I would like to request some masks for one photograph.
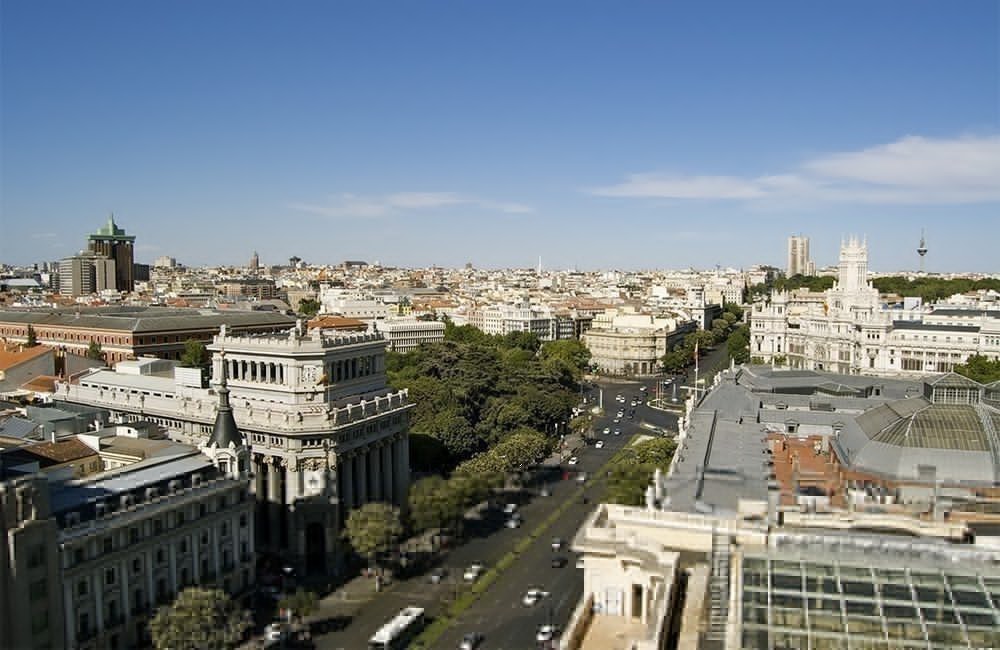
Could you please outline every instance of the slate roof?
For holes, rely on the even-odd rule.
[[[0,311],[0,322],[29,323],[38,326],[72,327],[123,331],[136,333],[168,331],[186,331],[198,329],[215,329],[224,324],[233,327],[258,326],[290,327],[295,324],[295,319],[280,313],[268,311],[206,310],[159,307],[139,308],[103,308],[86,310]]]

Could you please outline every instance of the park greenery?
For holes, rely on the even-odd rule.
[[[457,473],[448,479],[435,475],[420,479],[411,486],[408,499],[410,529],[414,533],[437,529],[447,529],[461,535],[464,513],[471,507],[487,498],[494,489],[502,486],[503,478],[498,474],[461,474]]]
[[[98,361],[103,360],[103,352],[101,343],[92,339],[88,345],[88,349],[85,356],[89,359]]]
[[[318,605],[318,599],[315,593],[300,588],[293,593],[285,595],[278,601],[277,606],[279,610],[284,610],[291,613],[291,618],[300,621],[316,612]]]
[[[664,371],[673,374],[679,373],[694,363],[696,348],[700,356],[713,346],[726,341],[730,355],[739,363],[745,362],[748,356],[749,334],[746,326],[739,325],[743,315],[742,307],[734,303],[726,304],[720,317],[713,320],[710,329],[697,330],[686,335],[681,339],[675,341],[662,359]]]
[[[976,354],[969,357],[964,364],[955,366],[954,371],[957,373],[984,384],[1000,381],[1000,360],[992,360],[988,357]]]
[[[872,284],[881,294],[892,294],[905,297],[920,297],[925,302],[934,302],[958,294],[981,290],[989,290],[1000,291],[1000,280],[991,278],[975,280],[966,278],[947,279],[934,277],[919,277],[912,279],[902,276],[885,276],[872,279]],[[806,276],[797,274],[790,277],[779,277],[770,282],[750,286],[750,294],[765,296],[773,289],[781,291],[805,288],[814,292],[821,292],[831,288],[837,278],[830,276]]]
[[[621,450],[609,463],[606,496],[608,502],[634,506],[643,505],[646,488],[651,484],[655,469],[667,472],[676,449],[675,441],[668,438],[651,438],[631,445]]]
[[[179,359],[181,367],[204,367],[209,361],[209,353],[203,342],[189,337],[185,342],[184,351]]]
[[[180,592],[172,604],[159,608],[149,623],[153,646],[159,650],[211,650],[235,647],[240,643],[250,625],[248,613],[240,610],[224,590],[190,587]]]
[[[344,534],[353,549],[368,560],[369,565],[376,568],[379,556],[387,553],[395,548],[403,534],[403,525],[399,509],[383,502],[370,502],[350,512],[345,524]]]
[[[397,389],[408,389],[413,408],[410,415],[411,443],[411,462],[417,471],[447,471],[489,450],[485,459],[478,462],[502,472],[506,466],[525,467],[547,453],[553,440],[566,430],[573,408],[579,401],[580,382],[590,359],[589,351],[578,340],[561,340],[542,344],[534,333],[517,332],[502,336],[491,336],[472,326],[458,326],[446,321],[445,340],[439,343],[425,344],[406,354],[388,353],[386,365],[390,384]]]
[[[298,309],[298,313],[303,316],[310,318],[315,317],[319,312],[322,306],[321,302],[313,298],[304,298],[299,302]]]

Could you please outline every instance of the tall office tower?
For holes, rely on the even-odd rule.
[[[249,266],[249,270],[255,273],[259,270],[259,257],[257,251],[253,251],[253,253],[250,259]]]
[[[134,272],[133,267],[134,259],[133,252],[135,236],[126,235],[125,231],[116,225],[112,214],[105,225],[95,233],[88,236],[88,247],[91,252],[110,258],[115,262],[116,268],[115,283],[114,288],[119,291],[132,292],[134,283]]]
[[[809,238],[804,236],[791,236],[788,240],[788,251],[787,274],[790,277],[797,274],[803,275],[807,275],[810,267],[809,250]]]
[[[99,254],[82,252],[75,256],[65,258],[59,262],[59,293],[63,295],[72,296],[90,295],[108,289],[116,289],[116,261]]]

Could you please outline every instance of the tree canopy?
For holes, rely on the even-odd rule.
[[[351,511],[345,525],[345,535],[355,551],[364,556],[372,563],[378,554],[386,552],[393,548],[402,536],[403,531],[399,509],[382,502],[369,502],[361,507]]]
[[[27,327],[27,339],[26,343],[27,347],[34,347],[38,345],[37,336],[33,325],[29,323]]]
[[[89,344],[86,354],[86,358],[93,360],[103,360],[103,352],[101,343],[92,339]]]
[[[207,364],[210,357],[207,349],[203,342],[189,337],[185,342],[185,348],[180,358],[180,365],[184,367],[201,367]]]
[[[609,502],[635,506],[644,504],[645,490],[651,483],[654,472],[658,468],[667,472],[676,449],[674,440],[666,438],[654,438],[637,443],[620,451],[610,465],[607,486],[606,498]]]
[[[529,430],[543,436],[556,434],[557,425],[569,421],[572,409],[579,400],[579,382],[589,360],[589,353],[579,341],[558,341],[541,344],[533,333],[517,332],[501,337],[490,336],[471,326],[457,326],[446,320],[446,339],[442,342],[424,345],[406,354],[388,353],[386,367],[390,383],[397,389],[407,388],[414,404],[410,417],[411,432],[432,437],[447,451],[446,469],[471,458],[517,431]],[[421,451],[439,455],[439,451],[427,443],[413,449],[415,466],[425,466],[431,463],[418,455]]]
[[[974,380],[984,384],[1000,381],[1000,360],[992,360],[988,357],[976,354],[969,357],[964,364],[957,365],[954,369],[955,372]]]
[[[319,312],[322,307],[321,302],[313,298],[304,298],[299,302],[298,309],[298,313],[309,318],[315,317]]]
[[[235,647],[242,639],[250,624],[248,614],[240,610],[223,590],[191,587],[182,591],[171,605],[160,607],[149,623],[153,644],[158,650],[211,650]]]

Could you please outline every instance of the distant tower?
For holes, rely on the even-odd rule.
[[[920,241],[917,250],[920,260],[920,265],[919,269],[922,274],[924,271],[924,259],[928,251],[925,242],[924,232],[922,228]]]
[[[541,275],[542,273],[542,259],[540,255],[538,259],[537,275]]]
[[[804,236],[792,236],[788,238],[788,251],[786,271],[786,275],[789,277],[796,275],[808,275],[810,267],[809,238]]]
[[[250,259],[249,266],[250,271],[256,273],[259,268],[259,257],[257,251],[253,251],[252,255]]]
[[[106,224],[95,233],[88,236],[88,248],[90,252],[112,259],[115,263],[115,290],[120,291],[132,292],[134,288],[133,256],[135,236],[126,234],[124,230],[115,224],[113,214],[111,214]]]

